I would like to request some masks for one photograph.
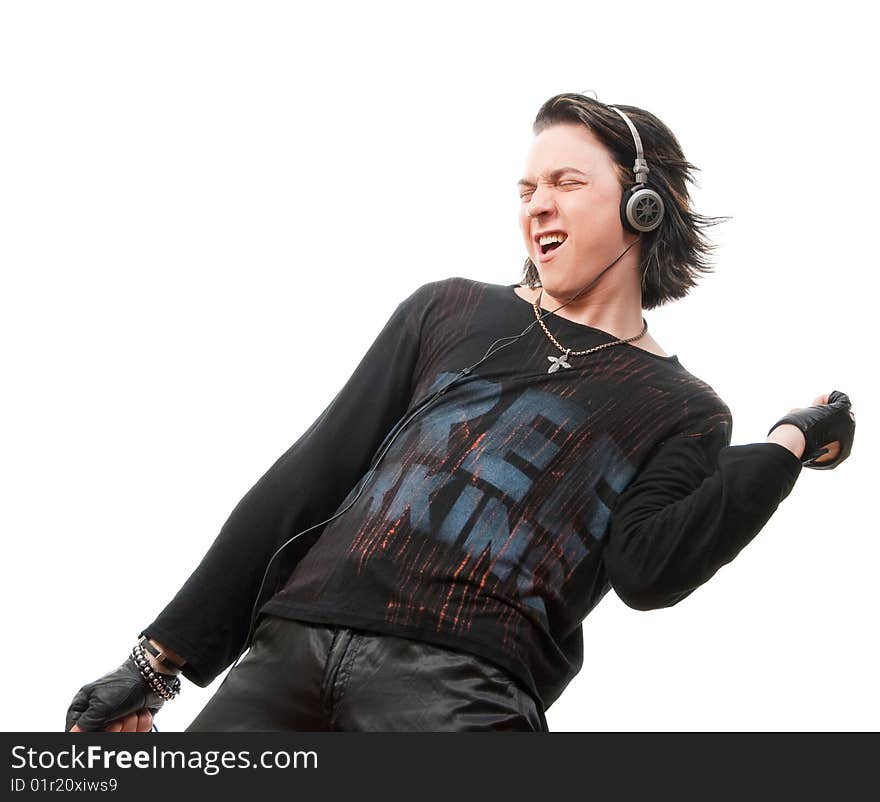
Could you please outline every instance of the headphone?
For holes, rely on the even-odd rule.
[[[647,176],[650,171],[644,156],[641,139],[636,128],[627,115],[614,106],[606,106],[616,112],[624,119],[632,134],[636,149],[636,157],[633,169],[637,183],[623,192],[620,208],[620,216],[623,227],[633,233],[638,234],[656,229],[664,218],[664,203],[659,194],[647,186]]]
[[[245,652],[250,646],[262,594],[271,565],[284,548],[297,538],[306,533],[331,522],[349,509],[360,496],[377,466],[401,431],[417,416],[428,408],[453,385],[468,375],[488,358],[523,337],[540,321],[536,318],[519,334],[500,338],[493,342],[479,361],[465,368],[430,396],[422,400],[409,414],[402,417],[388,433],[374,455],[370,468],[359,480],[357,492],[347,505],[329,518],[311,526],[286,540],[274,553],[267,564],[253,607],[248,635],[237,657],[223,680],[222,687]],[[624,192],[620,205],[621,221],[626,229],[637,234],[655,229],[663,220],[664,204],[658,193],[647,187],[645,182],[649,169],[644,159],[641,140],[633,124],[625,114],[609,105],[624,118],[634,137],[637,155],[634,168],[637,184]],[[626,247],[620,255],[581,290],[554,310],[545,312],[540,316],[540,320],[550,315],[572,302],[594,284],[630,250],[640,239],[636,239]],[[504,345],[495,346],[505,340]]]

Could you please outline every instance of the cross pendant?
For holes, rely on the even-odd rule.
[[[558,357],[549,356],[547,357],[552,363],[548,370],[548,373],[552,373],[557,371],[561,368],[571,368],[571,365],[566,361],[571,349],[566,349],[564,353]]]

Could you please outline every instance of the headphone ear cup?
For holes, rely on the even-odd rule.
[[[654,230],[660,225],[663,219],[665,207],[662,199],[658,193],[642,184],[628,188],[623,192],[621,200],[620,213],[622,225],[626,230],[637,234]]]

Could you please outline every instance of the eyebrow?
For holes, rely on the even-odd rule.
[[[547,176],[550,178],[555,178],[565,173],[573,172],[584,176],[588,175],[577,168],[569,166],[564,166],[553,171]],[[528,186],[534,186],[534,184],[524,177],[517,182],[517,187],[520,188]]]

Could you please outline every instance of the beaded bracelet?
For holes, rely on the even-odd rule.
[[[161,674],[153,670],[149,663],[143,645],[135,644],[130,655],[135,662],[141,674],[151,689],[162,699],[167,701],[173,699],[179,694],[181,687],[180,679],[176,676],[170,682]]]
[[[138,644],[132,649],[131,654],[142,676],[153,691],[165,701],[175,698],[180,691],[180,681],[177,676],[170,682],[166,680],[164,676],[152,669],[142,646]]]

